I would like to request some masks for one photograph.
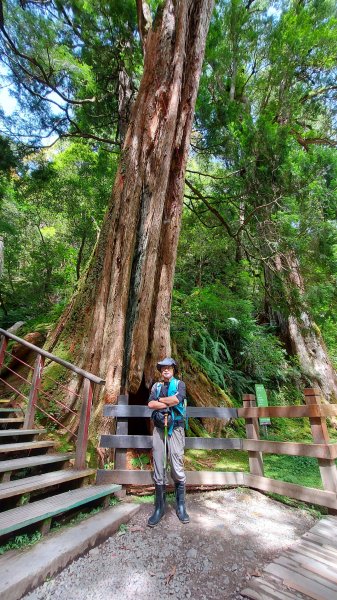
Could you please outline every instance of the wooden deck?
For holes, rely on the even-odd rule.
[[[300,599],[337,600],[337,517],[328,516],[322,519],[309,531],[303,535],[296,548],[284,552],[274,561],[265,568],[261,577],[253,578],[241,594],[253,600],[291,600]]]

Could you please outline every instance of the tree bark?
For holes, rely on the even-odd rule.
[[[331,402],[337,402],[337,375],[329,357],[328,353],[319,329],[310,316],[309,310],[303,299],[305,288],[298,261],[293,252],[289,252],[286,256],[275,258],[275,266],[282,279],[286,298],[290,313],[287,320],[289,339],[293,353],[297,355],[303,372],[310,378],[312,386],[320,388],[325,399]],[[297,297],[294,303],[291,294],[295,292]]]
[[[56,349],[58,340],[77,342],[76,363],[107,379],[102,401],[113,402],[121,391],[136,393],[144,376],[147,387],[153,377],[156,361],[170,352],[170,319],[171,297],[181,219],[184,177],[195,104],[213,0],[167,0],[144,38],[145,49],[144,72],[137,98],[134,104],[110,203],[90,266],[68,311],[50,339],[49,346]],[[95,411],[101,410],[101,402]]]

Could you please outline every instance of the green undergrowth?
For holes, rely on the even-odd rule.
[[[15,536],[2,545],[0,545],[0,556],[11,550],[20,550],[35,545],[42,537],[42,533],[38,529],[30,533],[26,533]],[[68,521],[64,522],[64,515],[57,519],[53,520],[50,531],[52,532],[57,531],[61,531],[77,524],[100,512],[104,509],[103,506],[98,506],[90,509],[81,511],[76,514]],[[116,506],[120,501],[115,497],[110,497],[109,506]]]
[[[144,494],[146,495],[136,496],[132,496],[131,495],[130,500],[136,504],[143,504],[154,503],[154,494]],[[175,494],[173,493],[166,493],[166,502],[169,504],[173,504],[175,501]]]
[[[4,544],[0,546],[0,555],[1,555],[8,551],[13,550],[17,550],[31,546],[37,543],[41,539],[42,535],[40,531],[36,529],[33,533],[27,534],[18,535]]]

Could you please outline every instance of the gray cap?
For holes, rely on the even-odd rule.
[[[162,367],[168,366],[172,366],[177,367],[177,363],[176,362],[173,358],[169,357],[166,357],[161,361],[157,363],[157,369],[160,371]]]

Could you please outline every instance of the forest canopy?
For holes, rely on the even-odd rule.
[[[336,212],[337,208],[336,103],[337,7],[331,0],[218,0],[212,13],[195,112],[185,182],[183,219],[177,258],[171,317],[171,336],[179,353],[198,365],[211,380],[235,399],[259,382],[288,399],[302,387],[319,384],[329,398],[337,398],[337,385],[332,374],[337,364],[336,302],[337,250]],[[142,80],[144,61],[136,4],[133,0],[9,1],[0,2],[0,71],[4,101],[0,113],[0,234],[2,242],[0,297],[1,326],[6,328],[23,320],[28,331],[38,327],[50,330],[78,288],[93,255],[114,184],[129,119]],[[161,2],[153,0],[149,8],[159,16]],[[322,371],[328,361],[332,372]]]

